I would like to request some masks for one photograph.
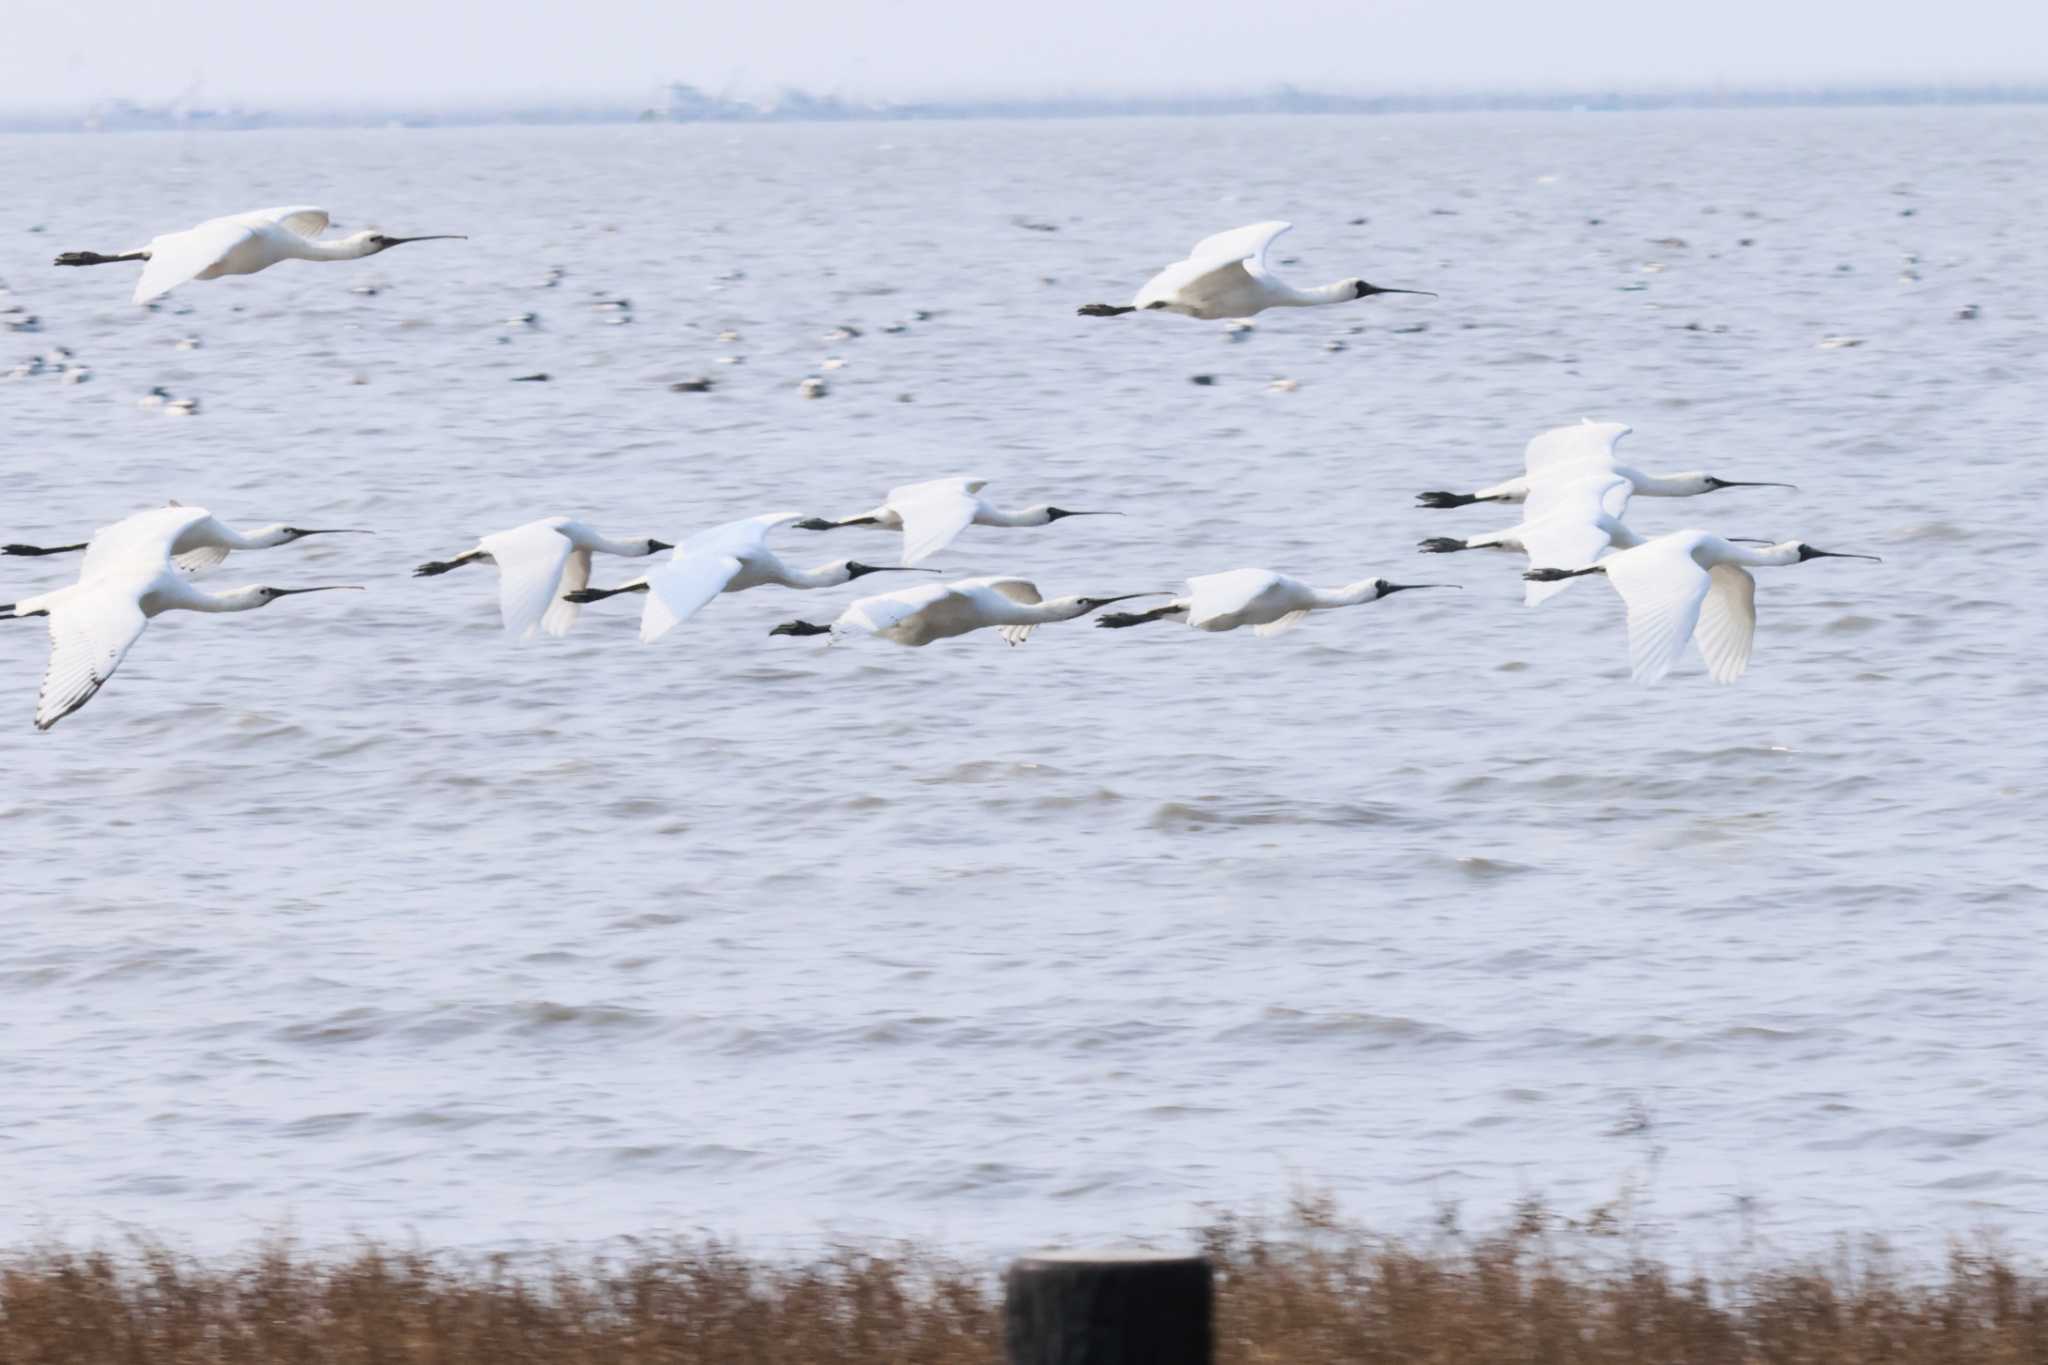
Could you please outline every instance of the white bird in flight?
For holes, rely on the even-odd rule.
[[[415,568],[414,577],[438,576],[470,562],[494,562],[499,569],[501,618],[507,633],[523,640],[541,631],[559,638],[572,628],[581,607],[565,595],[588,587],[593,552],[640,558],[674,546],[650,537],[612,539],[569,517],[554,516],[481,538],[475,547],[447,561],[429,561]]]
[[[172,500],[162,512],[176,511],[183,514],[168,551],[173,566],[187,573],[196,573],[220,564],[232,550],[252,550],[288,544],[312,536],[330,534],[372,534],[361,528],[301,528],[279,523],[240,532],[229,527],[204,508],[190,508]],[[0,555],[38,557],[88,550],[90,542],[53,546],[39,546],[17,543],[0,546]]]
[[[969,525],[1005,527],[1036,527],[1072,516],[1123,515],[1115,512],[1071,511],[1044,503],[1012,512],[998,509],[977,495],[988,480],[956,476],[893,488],[881,504],[867,512],[834,521],[811,517],[793,524],[799,529],[821,531],[867,524],[903,532],[902,565],[915,565],[950,545]]]
[[[317,240],[331,220],[326,210],[308,205],[257,210],[209,220],[187,230],[156,236],[144,247],[112,255],[86,251],[64,252],[53,263],[60,266],[87,266],[132,261],[147,261],[133,295],[135,304],[145,304],[188,281],[254,273],[285,260],[326,261],[360,259],[411,241],[465,239],[451,234],[415,237],[396,237],[368,230],[331,240]]]
[[[1340,303],[1379,294],[1435,294],[1418,290],[1382,288],[1355,277],[1324,286],[1300,289],[1281,281],[1270,272],[1267,259],[1272,242],[1293,227],[1289,222],[1269,221],[1222,232],[1198,242],[1186,259],[1164,268],[1139,290],[1131,306],[1092,304],[1077,309],[1080,316],[1107,317],[1144,310],[1166,311],[1206,320],[1244,318],[1273,307],[1304,307]]]
[[[1312,611],[1352,606],[1376,601],[1396,592],[1418,588],[1460,586],[1445,584],[1395,584],[1383,578],[1364,580],[1333,589],[1322,589],[1268,569],[1246,568],[1187,579],[1189,594],[1147,611],[1104,615],[1095,622],[1099,628],[1124,628],[1162,619],[1178,619],[1194,629],[1218,633],[1250,625],[1258,637],[1271,637],[1293,629]]]
[[[1755,631],[1755,580],[1745,566],[1786,566],[1828,556],[1878,560],[1877,556],[1819,550],[1795,540],[1756,550],[1695,528],[1663,535],[1583,568],[1538,567],[1528,570],[1523,577],[1535,582],[1555,582],[1579,576],[1603,573],[1626,603],[1632,675],[1638,683],[1654,683],[1669,673],[1690,639],[1696,644],[1714,682],[1733,683],[1747,668]]]
[[[1525,475],[1470,493],[1435,491],[1418,494],[1419,505],[1431,508],[1454,508],[1478,502],[1522,503],[1529,498],[1533,489],[1546,482],[1562,484],[1602,474],[1628,480],[1635,495],[1662,497],[1692,497],[1726,488],[1760,486],[1795,487],[1791,484],[1724,480],[1699,471],[1654,475],[1617,463],[1614,446],[1633,429],[1623,423],[1589,421],[1553,429],[1530,440],[1525,451]]]
[[[96,532],[87,550],[79,582],[0,607],[0,620],[47,616],[53,649],[39,698],[34,725],[44,731],[89,701],[112,675],[151,617],[166,611],[236,612],[262,607],[283,596],[323,591],[351,585],[290,589],[251,585],[214,594],[197,588],[172,561],[172,549],[191,518],[206,516],[202,509],[166,508],[142,512]]]
[[[1431,553],[1451,553],[1469,550],[1490,549],[1526,554],[1531,567],[1581,568],[1593,564],[1606,550],[1634,548],[1645,540],[1621,521],[1634,487],[1626,478],[1597,474],[1560,484],[1544,481],[1529,493],[1522,522],[1508,529],[1467,538],[1431,537],[1419,542],[1419,549]],[[1525,605],[1535,606],[1569,587],[1572,579],[1525,583]]]
[[[586,588],[563,594],[566,601],[584,604],[626,593],[646,593],[639,640],[648,644],[664,635],[719,595],[771,584],[803,590],[838,586],[874,572],[938,572],[934,570],[878,567],[841,559],[806,570],[789,566],[765,544],[770,531],[802,521],[803,513],[773,513],[731,522],[694,535],[674,548],[670,561],[616,588]]]
[[[1046,601],[1035,584],[1022,578],[982,577],[921,586],[856,600],[829,626],[798,620],[775,626],[769,634],[795,636],[868,634],[913,648],[992,626],[1011,645],[1022,644],[1038,624],[1075,619],[1112,602],[1164,594],[1142,593],[1098,598],[1071,596]]]

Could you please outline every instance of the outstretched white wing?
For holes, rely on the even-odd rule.
[[[580,604],[567,599],[567,594],[587,588],[591,576],[592,552],[573,545],[565,562],[555,596],[541,618],[540,628],[543,633],[558,638],[567,634],[573,627],[580,614]]]
[[[641,621],[640,639],[643,644],[654,641],[691,616],[720,593],[742,569],[740,558],[712,548],[678,556],[645,575],[648,590]]]
[[[312,206],[289,206],[276,208],[261,209],[234,216],[234,220],[250,226],[272,223],[303,237],[316,238],[329,227],[330,216],[326,210]]]
[[[1525,472],[1533,478],[1552,468],[1589,463],[1610,469],[1615,465],[1615,446],[1633,430],[1627,424],[1586,420],[1574,425],[1556,428],[1532,438],[1525,449]]]
[[[119,591],[101,591],[79,588],[68,590],[62,601],[49,607],[49,628],[52,650],[35,717],[36,728],[46,730],[87,703],[108,680],[148,622],[136,598]]]
[[[1040,605],[1043,601],[1041,593],[1034,583],[1024,579],[992,577],[963,581],[955,586],[964,588],[981,587],[990,590],[1015,603],[1028,606]],[[1012,646],[1024,643],[1035,628],[1032,624],[1012,624],[998,627],[998,634]]]
[[[1632,675],[1639,683],[1652,683],[1662,678],[1676,662],[1694,633],[1713,579],[1690,556],[1696,538],[1681,533],[1614,556],[1605,561],[1606,576],[1626,602]]]
[[[222,218],[208,221],[185,231],[156,237],[148,246],[149,258],[135,289],[133,302],[143,304],[194,278],[221,261],[238,246],[255,234],[256,228],[232,218]]]
[[[1751,654],[1755,627],[1755,577],[1738,565],[1720,564],[1710,570],[1711,586],[1703,600],[1694,639],[1715,683],[1732,683],[1744,673]]]
[[[856,600],[845,609],[835,623],[835,630],[851,629],[880,634],[916,615],[958,596],[957,584],[925,584],[916,587]]]
[[[1159,302],[1199,303],[1209,297],[1239,293],[1251,278],[1270,278],[1265,258],[1272,241],[1290,229],[1292,224],[1273,220],[1219,233],[1199,241],[1186,258],[1165,268],[1143,286],[1133,301],[1140,310]]]
[[[148,509],[96,530],[88,546],[80,569],[80,583],[120,569],[151,568],[171,559],[177,540],[191,529],[213,519],[206,509],[174,505]]]
[[[1513,533],[1524,547],[1532,567],[1582,568],[1591,564],[1614,543],[1610,529],[1626,509],[1634,485],[1624,478],[1599,475],[1560,482],[1538,479],[1525,504],[1525,521]],[[1535,606],[1569,587],[1576,579],[1525,583],[1525,605]]]
[[[1187,623],[1194,628],[1207,628],[1208,624],[1243,612],[1262,596],[1276,588],[1281,580],[1281,575],[1266,569],[1247,568],[1191,578],[1188,583],[1191,592]]]
[[[559,594],[562,577],[574,547],[569,538],[549,522],[538,522],[482,538],[478,543],[499,566],[501,615],[506,633],[525,639],[535,633]]]
[[[903,538],[902,565],[914,565],[942,550],[972,523],[979,506],[975,494],[985,481],[966,479],[948,479],[892,490],[886,503],[901,516]]]

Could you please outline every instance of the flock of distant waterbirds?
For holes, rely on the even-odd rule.
[[[624,594],[642,595],[641,641],[657,640],[720,595],[769,584],[802,589],[832,588],[874,573],[914,572],[971,526],[1030,527],[1104,511],[1073,511],[1047,504],[1006,512],[980,497],[985,479],[951,477],[898,487],[870,511],[834,520],[789,511],[742,518],[671,544],[649,536],[611,538],[570,517],[552,516],[487,536],[458,556],[417,566],[417,577],[439,576],[471,562],[497,566],[502,626],[515,638],[568,633],[582,605]],[[1631,496],[1690,497],[1734,487],[1790,486],[1723,479],[1700,472],[1650,474],[1619,463],[1614,452],[1629,426],[1588,420],[1539,434],[1526,445],[1524,474],[1470,493],[1423,492],[1420,506],[1447,509],[1478,503],[1522,504],[1519,525],[1471,538],[1430,537],[1419,548],[1435,554],[1494,548],[1527,556],[1525,601],[1534,606],[1585,575],[1604,575],[1626,604],[1632,674],[1646,684],[1662,678],[1693,642],[1716,682],[1733,682],[1747,667],[1754,635],[1754,568],[1860,555],[1683,530],[1645,540],[1621,521]],[[173,504],[128,516],[72,546],[0,546],[0,554],[37,557],[84,551],[78,582],[0,607],[0,619],[47,617],[53,648],[34,723],[46,730],[97,694],[153,616],[171,610],[236,613],[289,596],[361,585],[204,591],[190,580],[236,551],[268,548],[323,534],[368,533],[358,528],[305,529],[281,524],[237,532],[206,510]],[[1115,630],[1167,619],[1212,633],[1250,627],[1257,636],[1280,635],[1313,611],[1365,604],[1404,590],[1460,585],[1394,583],[1379,577],[1324,590],[1268,569],[1244,568],[1189,578],[1185,596],[1162,592],[1046,598],[1029,578],[990,575],[915,586],[857,599],[828,624],[796,620],[774,626],[770,635],[870,635],[912,647],[986,628],[1017,645],[1038,625],[1075,619],[1115,602],[1165,595],[1163,606],[1103,615],[1095,624]],[[256,272],[285,260],[356,260],[411,241],[461,239],[452,235],[397,237],[369,230],[322,242],[329,214],[301,205],[222,217],[122,253],[66,252],[55,264],[80,266],[142,261],[134,301],[146,304],[185,282]],[[1268,308],[1324,306],[1384,294],[1428,291],[1380,288],[1356,278],[1305,290],[1278,280],[1268,265],[1269,248],[1291,225],[1269,221],[1216,234],[1146,282],[1130,306],[1086,305],[1083,317],[1161,310],[1204,320],[1241,320]],[[828,530],[867,526],[902,533],[900,563],[887,567],[843,558],[806,570],[787,565],[767,544],[776,529]],[[608,589],[589,586],[595,553],[641,559],[666,549],[671,558],[640,577]]]

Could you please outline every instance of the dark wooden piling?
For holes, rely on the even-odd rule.
[[[1211,1365],[1213,1354],[1213,1270],[1205,1257],[1145,1252],[1083,1251],[1038,1253],[1016,1261],[1006,1275],[1005,1340],[1008,1365]]]

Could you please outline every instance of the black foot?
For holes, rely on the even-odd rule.
[[[1418,503],[1421,507],[1442,509],[1459,507],[1482,501],[1478,496],[1444,491],[1434,491],[1418,494]]]
[[[119,262],[129,260],[146,259],[137,255],[108,255],[92,252],[65,252],[56,257],[52,264],[59,266],[86,266]]]
[[[771,629],[770,636],[812,636],[830,633],[831,627],[798,620],[781,624]]]
[[[42,547],[20,544],[10,544],[0,547],[0,555],[37,557],[82,550],[88,547],[82,544],[50,547]]]
[[[442,575],[459,566],[458,562],[429,561],[418,566],[414,571],[413,577],[425,577]]]
[[[1554,582],[1589,574],[1605,572],[1599,565],[1575,570],[1566,570],[1559,568],[1533,568],[1526,571],[1522,575],[1525,580],[1536,582]]]
[[[837,523],[820,518],[812,517],[793,524],[794,528],[812,531],[823,531],[837,528]]]
[[[585,604],[627,593],[647,590],[643,584],[635,587],[623,587],[611,589],[594,589],[588,588],[563,594],[562,600],[579,604]]]
[[[1111,317],[1137,311],[1133,306],[1114,306],[1102,304],[1091,304],[1080,307],[1077,311],[1077,315],[1091,317]]]
[[[1449,553],[1463,551],[1469,548],[1466,541],[1447,537],[1430,537],[1419,542],[1419,549],[1424,552],[1435,553]]]

